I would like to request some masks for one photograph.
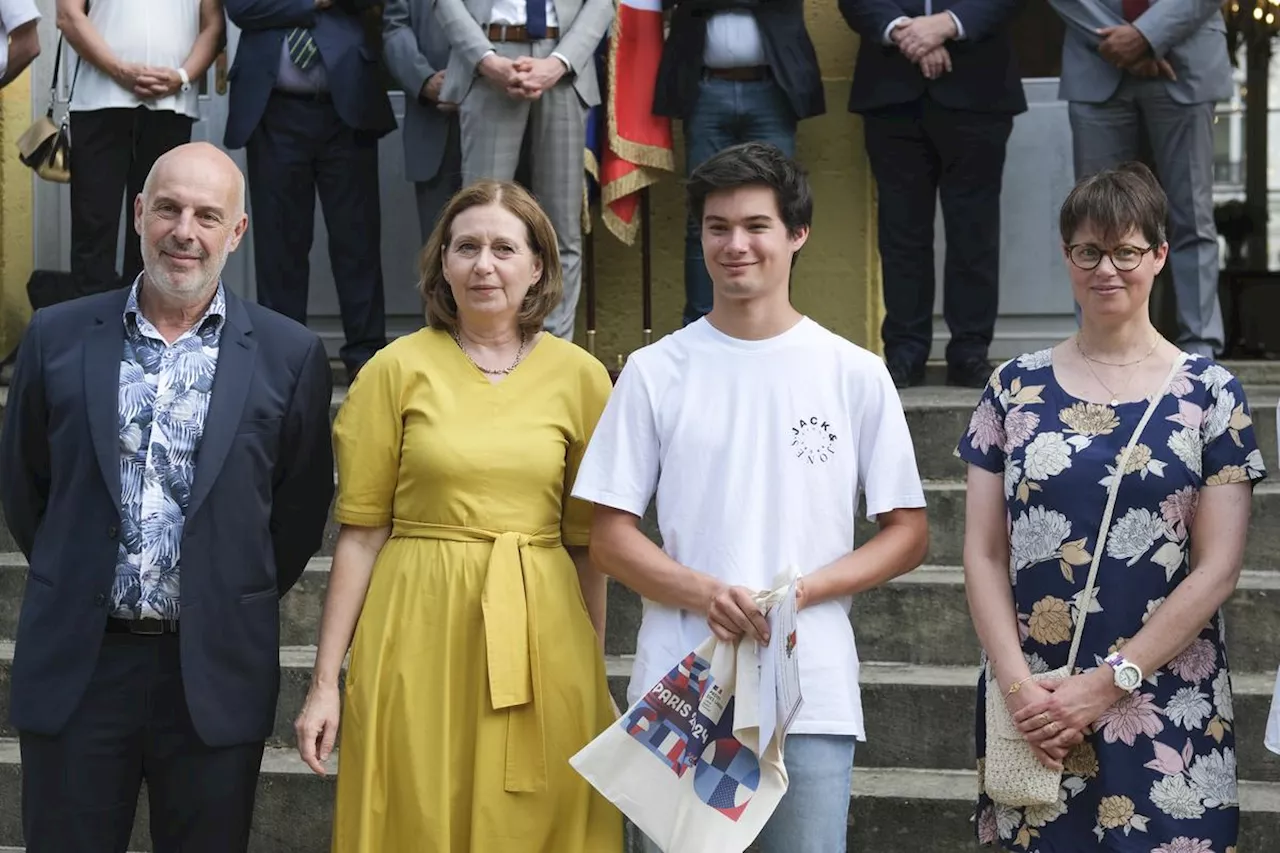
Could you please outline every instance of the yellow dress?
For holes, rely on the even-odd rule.
[[[378,556],[354,638],[346,681],[332,853],[619,853],[622,849],[622,816],[569,766],[567,760],[613,721],[603,661],[567,547],[587,545],[591,506],[567,499],[580,459],[612,387],[604,367],[582,349],[544,333],[514,372],[494,385],[471,364],[446,332],[425,329],[391,343],[364,366],[338,416],[334,430],[339,472],[336,519],[343,524],[394,528]]]

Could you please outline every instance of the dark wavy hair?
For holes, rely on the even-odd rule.
[[[686,189],[688,206],[695,222],[701,223],[707,197],[713,193],[748,186],[764,186],[773,190],[781,220],[793,238],[804,228],[812,226],[813,200],[807,174],[801,165],[773,145],[760,142],[749,142],[729,147],[717,153],[694,169],[688,180]]]

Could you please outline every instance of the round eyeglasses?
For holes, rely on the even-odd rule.
[[[1132,271],[1140,265],[1145,254],[1154,250],[1154,245],[1144,248],[1128,245],[1122,245],[1108,251],[1091,244],[1073,244],[1066,247],[1071,262],[1081,270],[1092,271],[1100,264],[1103,257],[1108,257],[1116,270],[1123,272]]]

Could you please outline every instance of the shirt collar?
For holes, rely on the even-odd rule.
[[[201,329],[212,319],[215,328],[219,328],[225,320],[226,312],[226,300],[223,282],[219,280],[214,296],[210,304],[200,319],[192,328],[195,332]],[[139,302],[139,295],[143,274],[139,274],[131,287],[124,309],[124,322],[127,331],[135,330],[138,326],[138,321],[140,317],[145,320],[140,311]]]

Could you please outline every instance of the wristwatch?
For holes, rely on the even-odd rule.
[[[1120,653],[1116,652],[1106,658],[1104,662],[1113,669],[1114,682],[1116,686],[1130,694],[1141,685],[1144,679],[1144,675],[1138,666],[1126,660]]]
[[[176,70],[181,82],[180,90],[183,94],[189,92],[191,88],[191,82],[187,71],[182,67],[178,67]]]

